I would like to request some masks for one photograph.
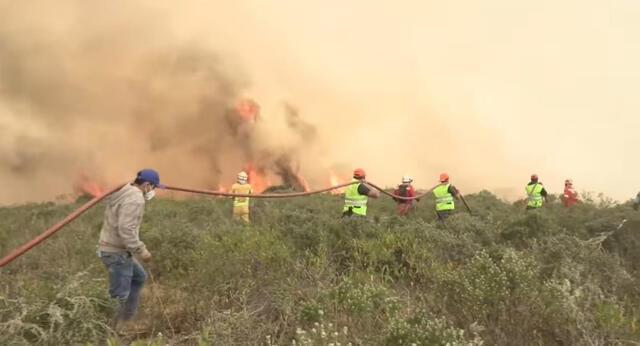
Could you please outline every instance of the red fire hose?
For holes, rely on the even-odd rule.
[[[348,186],[354,184],[361,182],[350,182],[338,185],[337,185],[322,189],[311,191],[291,193],[273,194],[239,194],[216,191],[197,189],[184,188],[171,186],[164,187],[168,190],[171,190],[185,192],[201,194],[216,196],[235,197],[267,198],[286,198],[307,196],[321,193],[326,192]]]
[[[361,183],[359,181],[355,181],[333,186],[326,188],[317,190],[302,192],[275,194],[239,194],[216,191],[197,189],[186,188],[170,186],[166,186],[166,190],[171,190],[185,192],[209,195],[215,196],[236,197],[267,198],[283,198],[302,197],[322,193],[352,185]],[[405,200],[411,200],[420,198],[432,191],[435,187],[430,189],[427,193],[413,197],[406,197],[395,195],[386,191],[373,183],[366,181],[365,183],[370,186],[393,198]]]
[[[51,227],[39,235],[13,251],[8,255],[0,259],[0,267],[4,266],[36,246],[74,220],[85,212],[108,196],[121,188],[125,184],[121,184],[108,191],[102,195],[97,196],[74,211],[62,220]],[[360,183],[357,181],[337,185],[322,189],[311,191],[294,193],[272,194],[258,194],[254,195],[248,194],[238,194],[215,191],[166,186],[166,189],[170,190],[193,193],[203,194],[216,196],[237,197],[266,198],[286,198],[307,196],[322,193]],[[393,198],[404,200],[411,200],[421,198],[435,188],[430,189],[427,193],[414,197],[405,197],[392,194],[370,182],[366,182],[366,184]]]
[[[4,266],[42,242],[47,238],[81,215],[86,211],[98,203],[112,193],[120,189],[125,184],[121,184],[100,196],[97,196],[74,211],[62,220],[51,227],[39,235],[15,250],[0,260],[0,267]]]

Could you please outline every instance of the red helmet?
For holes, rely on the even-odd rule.
[[[536,174],[532,174],[531,176],[531,180],[535,180],[539,179],[538,175]]]
[[[366,174],[364,170],[360,168],[356,168],[358,169],[355,169],[353,174],[354,178],[359,179],[365,178],[366,176]]]
[[[449,175],[446,173],[441,173],[439,177],[439,181],[442,182],[447,182],[449,179]]]

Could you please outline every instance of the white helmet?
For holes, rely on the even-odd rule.
[[[402,183],[411,183],[413,180],[411,176],[407,174],[405,174],[402,178]]]
[[[238,182],[243,183],[247,182],[248,178],[248,176],[246,172],[242,171],[243,172],[238,173],[237,178]]]

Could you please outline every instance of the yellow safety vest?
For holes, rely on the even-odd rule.
[[[436,199],[436,211],[455,210],[455,205],[453,195],[448,191],[451,184],[447,183],[446,184],[442,184],[437,187],[432,191]]]
[[[345,198],[345,202],[344,206],[343,211],[347,211],[350,207],[355,214],[366,216],[367,212],[367,208],[368,196],[359,194],[358,190],[359,184],[353,184],[346,187]],[[353,179],[354,182],[360,180]]]
[[[537,183],[529,185],[525,187],[528,197],[528,206],[534,208],[540,208],[543,204],[543,199],[541,193],[544,187],[541,183]]]

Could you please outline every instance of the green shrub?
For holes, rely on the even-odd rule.
[[[438,318],[421,309],[405,318],[395,318],[391,320],[384,343],[386,345],[393,346],[398,345],[435,346],[439,345],[446,346],[466,346],[483,345],[482,339],[477,336],[470,338],[466,337],[464,330],[456,328],[444,318]]]
[[[110,330],[106,323],[109,315],[113,314],[114,308],[113,303],[88,279],[86,271],[66,279],[66,283],[54,287],[56,294],[51,300],[41,299],[35,296],[12,299],[0,297],[0,344],[6,345],[33,344],[51,345],[60,344],[77,344],[104,339],[108,334]]]
[[[145,289],[138,317],[143,334],[137,340],[115,338],[104,323],[113,314],[113,301],[107,297],[106,270],[94,253],[104,206],[94,208],[18,260],[0,269],[0,344],[66,344],[279,345],[302,344],[311,345],[452,344],[521,345],[531,344],[598,345],[639,342],[640,286],[638,250],[640,217],[627,205],[613,205],[606,200],[582,203],[568,210],[555,201],[535,212],[525,212],[521,206],[504,202],[487,192],[466,196],[474,215],[461,208],[443,225],[435,219],[432,197],[423,199],[409,217],[396,216],[391,199],[372,200],[370,218],[340,219],[343,198],[323,194],[304,199],[253,200],[251,225],[232,220],[230,199],[200,198],[178,201],[159,198],[148,204],[140,235],[154,255],[152,263],[144,265],[153,276]],[[78,207],[80,201],[69,204],[44,203],[0,208],[0,250],[7,253]],[[628,221],[617,230],[623,218]]]

